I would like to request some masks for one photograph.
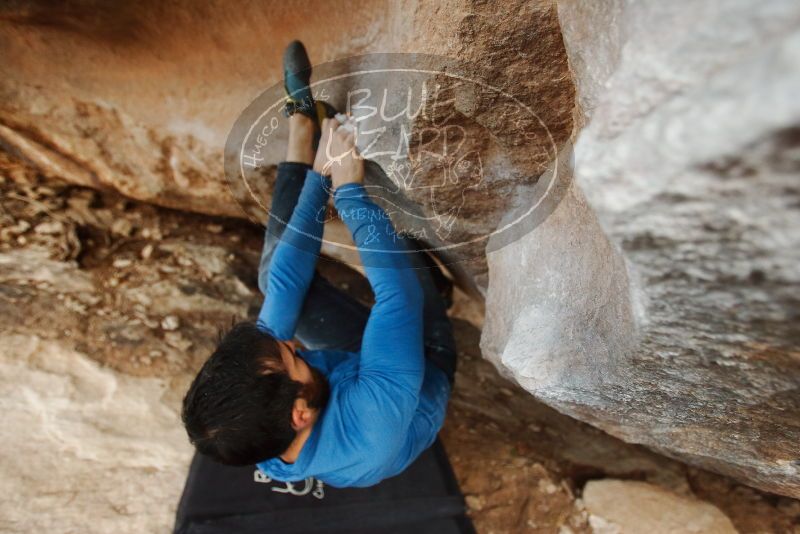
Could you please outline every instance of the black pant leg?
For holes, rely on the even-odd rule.
[[[308,291],[297,326],[296,337],[306,347],[313,350],[345,350],[354,352],[360,350],[363,333],[371,310],[333,285],[323,277],[316,274]]]

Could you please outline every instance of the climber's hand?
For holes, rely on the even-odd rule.
[[[331,176],[334,189],[346,183],[363,183],[364,167],[363,160],[358,153],[355,144],[355,133],[354,128],[343,127],[334,119],[325,119],[322,125],[322,133],[313,169],[321,174]]]
[[[341,159],[333,163],[332,168],[332,181],[334,189],[347,183],[355,183],[359,184],[363,182],[364,172],[364,164],[363,159],[358,152],[355,143],[355,132],[341,129],[341,127],[334,133],[332,145],[332,152],[335,154],[342,154]]]

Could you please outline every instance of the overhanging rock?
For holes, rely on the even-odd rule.
[[[569,0],[559,3],[559,13],[586,127],[577,135],[573,190],[544,224],[505,249],[489,254],[489,288],[482,346],[487,356],[539,398],[561,410],[618,436],[770,491],[800,497],[800,325],[798,320],[800,287],[800,127],[800,101],[795,97],[800,81],[800,6],[789,1],[751,2],[588,3]]]

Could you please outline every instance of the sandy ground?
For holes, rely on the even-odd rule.
[[[190,378],[214,347],[218,332],[236,319],[255,315],[261,299],[254,281],[262,229],[239,221],[195,215],[132,202],[120,196],[44,180],[0,151],[0,407],[4,413],[0,460],[0,532],[168,532],[192,452],[179,421],[178,406]],[[453,314],[460,351],[460,367],[445,429],[441,433],[478,532],[538,532],[547,533],[675,531],[668,518],[681,517],[681,532],[800,532],[800,502],[758,491],[623,442],[547,408],[503,377],[480,356],[478,345],[482,307],[457,293]],[[367,300],[370,296],[363,280],[339,264],[326,261],[321,268],[334,280]]]

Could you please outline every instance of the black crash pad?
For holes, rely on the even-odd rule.
[[[241,467],[224,466],[198,454],[193,458],[182,497],[176,515],[175,534],[279,533],[283,534],[313,532],[446,534],[473,533],[474,529],[466,515],[464,500],[442,445],[438,440],[404,472],[369,488],[334,488],[312,478],[290,484],[269,480],[253,466]]]

